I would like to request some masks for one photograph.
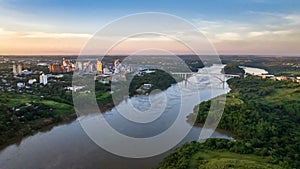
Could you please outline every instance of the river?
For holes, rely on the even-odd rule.
[[[268,71],[264,70],[265,69],[256,68],[252,67],[240,66],[240,68],[244,69],[245,73],[253,75],[257,75],[268,74]]]
[[[0,169],[46,169],[50,168],[61,169],[71,168],[78,169],[91,169],[95,168],[106,169],[126,169],[155,168],[173,149],[162,154],[149,158],[141,158],[143,159],[121,157],[110,153],[97,146],[87,135],[83,130],[78,119],[70,123],[56,126],[49,131],[40,132],[22,139],[20,142],[9,145],[0,151]],[[175,93],[178,89],[177,85],[171,85],[165,92],[168,97],[168,103],[162,115],[162,117],[150,123],[150,125],[143,124],[138,126],[134,123],[129,123],[125,121],[123,116],[115,108],[104,113],[104,118],[117,130],[129,136],[142,138],[156,135],[165,130],[170,126],[176,117],[180,100]],[[227,93],[230,90],[226,84],[224,90],[221,86],[220,81],[216,78],[213,80],[205,76],[200,75],[195,77],[190,77],[190,81],[197,80],[201,87],[196,89],[199,95],[193,95],[189,96],[185,106],[185,110],[186,116],[191,113],[195,105],[202,101],[208,100],[216,96]],[[149,108],[149,96],[136,96],[122,102],[117,106],[122,106],[131,103],[141,110]],[[189,133],[181,142],[178,146],[182,143],[198,139],[201,128],[193,126]],[[215,131],[211,137],[216,138],[232,138],[224,132]],[[219,73],[224,65],[215,65],[206,69],[207,72],[214,72]],[[182,126],[190,125],[185,118],[181,119]],[[184,82],[179,82],[188,89],[193,88]],[[212,85],[215,86],[214,93],[211,92]],[[94,118],[89,117],[89,120]],[[195,99],[200,96],[200,98]]]

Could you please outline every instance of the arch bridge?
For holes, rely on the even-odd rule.
[[[229,74],[217,73],[213,73],[197,72],[171,72],[172,75],[178,76],[183,79],[187,82],[190,77],[198,75],[209,76],[213,77],[219,80],[222,85],[223,90],[225,87],[226,80],[222,77],[231,78],[236,77],[240,77],[239,75]]]

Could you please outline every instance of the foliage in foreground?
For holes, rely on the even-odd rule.
[[[235,140],[226,142],[218,139],[212,139],[206,143],[204,147],[196,143],[187,144],[179,149],[165,160],[161,167],[162,168],[238,168],[242,165],[249,166],[245,163],[251,163],[239,159],[242,155],[238,156],[234,155],[233,158],[227,159],[219,158],[220,163],[216,164],[216,159],[204,158],[204,162],[200,160],[201,166],[190,165],[196,160],[190,160],[202,151],[210,150],[214,153],[221,150],[220,154],[229,152],[234,153],[252,155],[258,156],[252,159],[259,164],[257,160],[264,158],[269,159],[263,163],[271,164],[269,166],[265,164],[261,166],[256,166],[256,168],[275,168],[279,166],[282,168],[300,168],[300,100],[300,86],[291,82],[278,82],[251,76],[244,78],[238,78],[230,79],[228,82],[232,89],[227,95],[227,99],[224,112],[218,127],[234,133]],[[196,122],[201,123],[205,122],[210,106],[210,101],[206,101],[196,106],[193,113],[188,117],[189,119],[196,118]],[[224,165],[218,166],[220,164]]]
[[[228,169],[232,168],[237,169],[281,169],[282,167],[273,163],[272,159],[269,157],[260,157],[255,155],[247,154],[242,155],[237,153],[229,152],[227,150],[240,144],[233,141],[228,140],[224,139],[208,139],[205,143],[201,144],[202,143],[195,142],[187,143],[175,150],[176,151],[166,158],[159,168],[160,169],[185,169],[189,168],[194,169]]]

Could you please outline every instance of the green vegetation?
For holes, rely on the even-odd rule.
[[[114,103],[112,98],[112,94],[110,93],[111,89],[111,84],[104,84],[97,82],[95,84],[95,90],[96,100],[98,104],[101,111],[101,112],[105,112],[105,111],[114,107]]]
[[[227,74],[241,75],[245,74],[245,71],[241,68],[238,66],[234,64],[229,63],[229,64],[226,65],[223,69],[224,73]]]
[[[28,79],[38,79],[38,75],[34,74],[25,76],[23,75],[16,78],[10,73],[5,73],[7,76],[7,82],[10,83],[14,90],[3,92],[5,91],[0,91],[0,104],[1,108],[0,121],[0,145],[4,144],[9,140],[19,138],[29,134],[32,134],[38,130],[49,125],[64,121],[68,121],[76,118],[75,112],[73,106],[73,99],[71,91],[66,90],[66,87],[72,86],[72,74],[66,74],[61,78],[49,77],[47,86],[37,83],[29,85],[29,88],[16,88],[17,82],[27,83]],[[76,97],[81,97],[84,102],[90,103],[91,95],[95,94],[97,102],[102,112],[109,110],[125,98],[123,97],[129,95],[120,91],[125,91],[123,83],[129,83],[120,81],[115,83],[117,87],[114,91],[120,90],[116,93],[121,94],[118,100],[114,100],[118,103],[113,102],[111,91],[111,83],[107,84],[103,84],[96,81],[95,84],[95,89],[89,89],[86,87],[81,90],[76,92]],[[146,74],[142,76],[134,76],[130,85],[129,94],[131,96],[135,95],[136,90],[144,83],[149,83],[153,84],[152,88],[147,92],[150,92],[155,89],[166,90],[171,84],[177,82],[165,72],[158,70],[154,73]],[[8,67],[6,67],[1,70],[9,72]],[[1,85],[5,86],[4,82],[0,81]],[[82,82],[84,87],[85,82]]]
[[[226,64],[230,63],[243,66],[246,66],[259,68],[267,70],[270,74],[272,74],[276,76],[284,75],[291,76],[300,76],[300,58],[298,57],[291,57],[283,56],[285,57],[265,56],[257,56],[250,55],[246,56],[221,56],[222,63]]]
[[[171,86],[171,84],[177,83],[176,82],[176,80],[166,72],[165,72],[161,70],[157,70],[153,73],[146,74],[142,76],[134,76],[130,84],[129,91],[129,95],[132,96],[136,94],[137,94],[136,91],[142,85],[148,83],[153,85],[149,91],[147,92],[151,92],[153,90],[157,89],[164,90]]]
[[[194,169],[252,169],[282,169],[282,167],[273,163],[271,157],[261,157],[256,155],[248,154],[243,154],[232,152],[227,151],[227,149],[235,147],[237,144],[236,142],[224,139],[209,139],[203,144],[196,142],[186,143],[177,149],[169,156],[165,160],[160,166],[159,169],[185,169],[189,168]]]
[[[190,58],[187,56],[181,56],[181,59],[183,59],[185,63],[189,68],[192,72],[197,72],[199,68],[203,68],[204,66],[203,62],[202,62],[198,56],[189,56],[192,58]],[[208,66],[207,63],[206,66]]]
[[[300,107],[300,85],[287,81],[274,81],[253,76],[249,76],[245,78],[235,78],[227,80],[232,90],[227,96],[226,104],[223,115],[218,127],[226,130],[234,134],[235,140],[209,139],[205,144],[195,143],[190,143],[178,149],[162,163],[161,168],[244,168],[247,166],[254,168],[300,168]],[[188,117],[189,119],[196,118],[196,122],[201,123],[205,122],[210,106],[210,101],[206,101],[196,106],[193,113]],[[175,158],[178,164],[174,163]],[[188,149],[183,147],[191,147]]]
[[[25,94],[20,94],[11,92],[9,93],[0,92],[0,104],[1,108],[0,121],[0,144],[4,144],[9,140],[13,138],[17,138],[25,135],[30,134],[39,129],[43,127],[60,121],[66,116],[68,116],[74,113],[73,106],[69,104],[57,102],[52,100],[47,100],[43,98],[36,96]]]
[[[192,156],[190,166],[190,168],[206,169],[219,168],[225,168],[246,169],[268,169],[272,168],[273,169],[281,169],[282,167],[275,165],[269,163],[267,158],[262,158],[257,156],[251,155],[244,155],[228,152],[209,151],[205,152],[199,152]]]

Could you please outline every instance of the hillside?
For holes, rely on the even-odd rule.
[[[227,94],[227,99],[224,112],[221,120],[218,126],[220,129],[224,129],[234,134],[234,140],[210,139],[203,146],[199,143],[190,143],[185,146],[192,146],[193,151],[188,151],[181,147],[177,150],[162,163],[161,168],[169,168],[171,165],[174,168],[244,168],[249,165],[253,168],[279,168],[300,168],[300,108],[300,85],[286,81],[278,82],[253,76],[249,76],[245,78],[235,78],[228,81],[232,91]],[[189,119],[196,118],[197,123],[204,123],[210,106],[210,101],[206,101],[196,106],[193,113],[188,117]],[[188,153],[184,155],[177,155],[187,151]],[[179,163],[184,163],[183,167],[179,167]],[[175,158],[178,163],[173,163]],[[266,159],[262,161],[259,160]]]

